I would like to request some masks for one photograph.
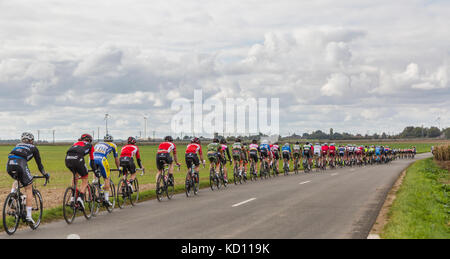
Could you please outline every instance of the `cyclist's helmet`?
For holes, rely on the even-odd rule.
[[[130,136],[128,139],[128,144],[132,144],[132,145],[136,144],[136,139],[134,137]]]
[[[112,136],[108,134],[105,136],[104,137],[104,141],[107,142],[113,142],[113,136]]]
[[[268,140],[264,140],[260,143],[264,144],[268,144]]]
[[[290,146],[290,144],[286,142],[284,145],[285,146]]]
[[[89,134],[84,134],[80,137],[79,141],[86,141],[91,143],[93,141],[93,137]]]
[[[223,138],[220,140],[220,144],[226,144],[227,142],[225,138]],[[219,142],[219,140],[216,141]]]
[[[192,143],[200,144],[200,139],[196,137],[195,137],[191,140],[191,144]]]
[[[23,141],[27,140],[31,142],[32,141],[34,141],[34,136],[33,134],[28,132],[24,132],[23,134],[22,132],[21,139]]]
[[[331,143],[330,146],[335,146],[335,143]]]
[[[310,145],[310,143],[308,142],[306,142],[306,145]]]
[[[218,138],[214,138],[213,141],[215,143],[219,143],[219,139]],[[222,142],[221,140],[220,142]]]
[[[321,145],[319,143],[315,143],[315,145]]]
[[[296,141],[295,145],[296,143],[297,145],[300,144],[299,141]]]
[[[171,142],[173,142],[173,138],[170,136],[166,136],[164,139],[164,141]]]
[[[257,144],[257,140],[255,139],[253,139],[252,142],[253,144]]]
[[[237,137],[236,142],[241,142],[241,140],[242,139],[238,138]]]

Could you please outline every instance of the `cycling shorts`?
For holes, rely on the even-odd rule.
[[[288,152],[283,152],[283,159],[285,159],[289,160],[290,158],[290,153]]]
[[[257,152],[250,152],[250,159],[256,162],[258,162],[258,159]]]
[[[122,168],[124,176],[125,175],[128,173],[134,174],[135,172],[136,174],[136,166],[132,157],[121,157],[120,160],[120,165]]]
[[[88,168],[87,168],[83,157],[79,157],[75,154],[68,154],[65,159],[65,164],[68,169],[74,174],[72,175],[78,174],[83,179],[87,178],[88,176]]]
[[[33,178],[27,164],[27,162],[25,159],[16,157],[18,158],[9,158],[7,165],[7,171],[8,173],[13,179],[18,181],[25,187],[33,183]]]
[[[101,175],[104,179],[109,178],[110,176],[110,167],[108,161],[105,157],[102,158],[94,159],[94,163],[96,164],[98,169],[100,169]]]
[[[170,164],[174,163],[173,162],[172,158],[169,153],[158,153],[156,157],[156,161],[157,169],[159,170],[163,170],[165,165],[166,164],[170,165]]]
[[[190,168],[192,167],[192,164],[196,165],[194,166],[196,167],[200,165],[200,162],[197,154],[195,153],[186,153],[185,155],[185,159],[187,167]]]

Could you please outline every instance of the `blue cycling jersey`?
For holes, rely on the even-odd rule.
[[[283,146],[282,148],[282,152],[291,152],[291,147],[289,146]]]
[[[112,152],[115,158],[118,157],[117,148],[117,147],[114,143],[108,142],[100,142],[94,146],[94,159],[96,160],[100,160],[107,157],[108,154]]]
[[[270,151],[270,145],[268,144],[261,144],[260,147],[260,151]]]

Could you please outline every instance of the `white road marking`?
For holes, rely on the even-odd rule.
[[[332,173],[331,176],[339,175],[338,174],[338,173]]]
[[[80,236],[76,234],[71,234],[67,236],[67,239],[80,239]]]
[[[257,198],[252,198],[250,199],[249,199],[245,201],[232,205],[232,207],[236,207],[249,202],[254,200]]]
[[[300,184],[305,184],[310,182],[312,181],[307,181],[299,183]]]

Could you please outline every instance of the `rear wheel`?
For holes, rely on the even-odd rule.
[[[19,224],[20,215],[19,202],[16,196],[17,196],[16,193],[10,193],[7,197],[4,203],[2,217],[3,215],[3,225],[5,230],[8,235],[11,235],[15,233]]]
[[[170,186],[169,184],[167,184],[166,193],[168,199],[172,199],[172,198],[174,194],[174,188],[175,184],[173,176],[172,177]],[[168,182],[170,178],[169,176],[168,180]]]
[[[191,196],[190,195],[191,189],[191,180],[189,176],[190,176],[190,172],[189,170],[186,176],[185,183],[185,192],[187,197]]]
[[[164,192],[164,184],[162,176],[162,174],[160,174],[157,181],[156,189],[156,193],[158,201],[162,201],[163,196]]]
[[[109,200],[112,205],[113,206],[106,206],[108,212],[110,213],[114,210],[116,201],[116,191],[114,183],[110,178],[110,190]]]
[[[32,225],[29,225],[31,229],[35,230],[36,229],[38,228],[42,219],[43,209],[43,204],[42,197],[39,191],[37,190],[33,190],[33,200],[32,211],[33,211],[32,215],[33,221],[36,223]]]
[[[73,221],[75,217],[76,213],[76,209],[74,197],[74,192],[72,187],[68,187],[65,192],[63,200],[63,215],[65,220],[67,224],[71,224]]]
[[[199,191],[200,181],[199,177],[199,173],[195,173],[194,171],[194,194],[197,195]]]

